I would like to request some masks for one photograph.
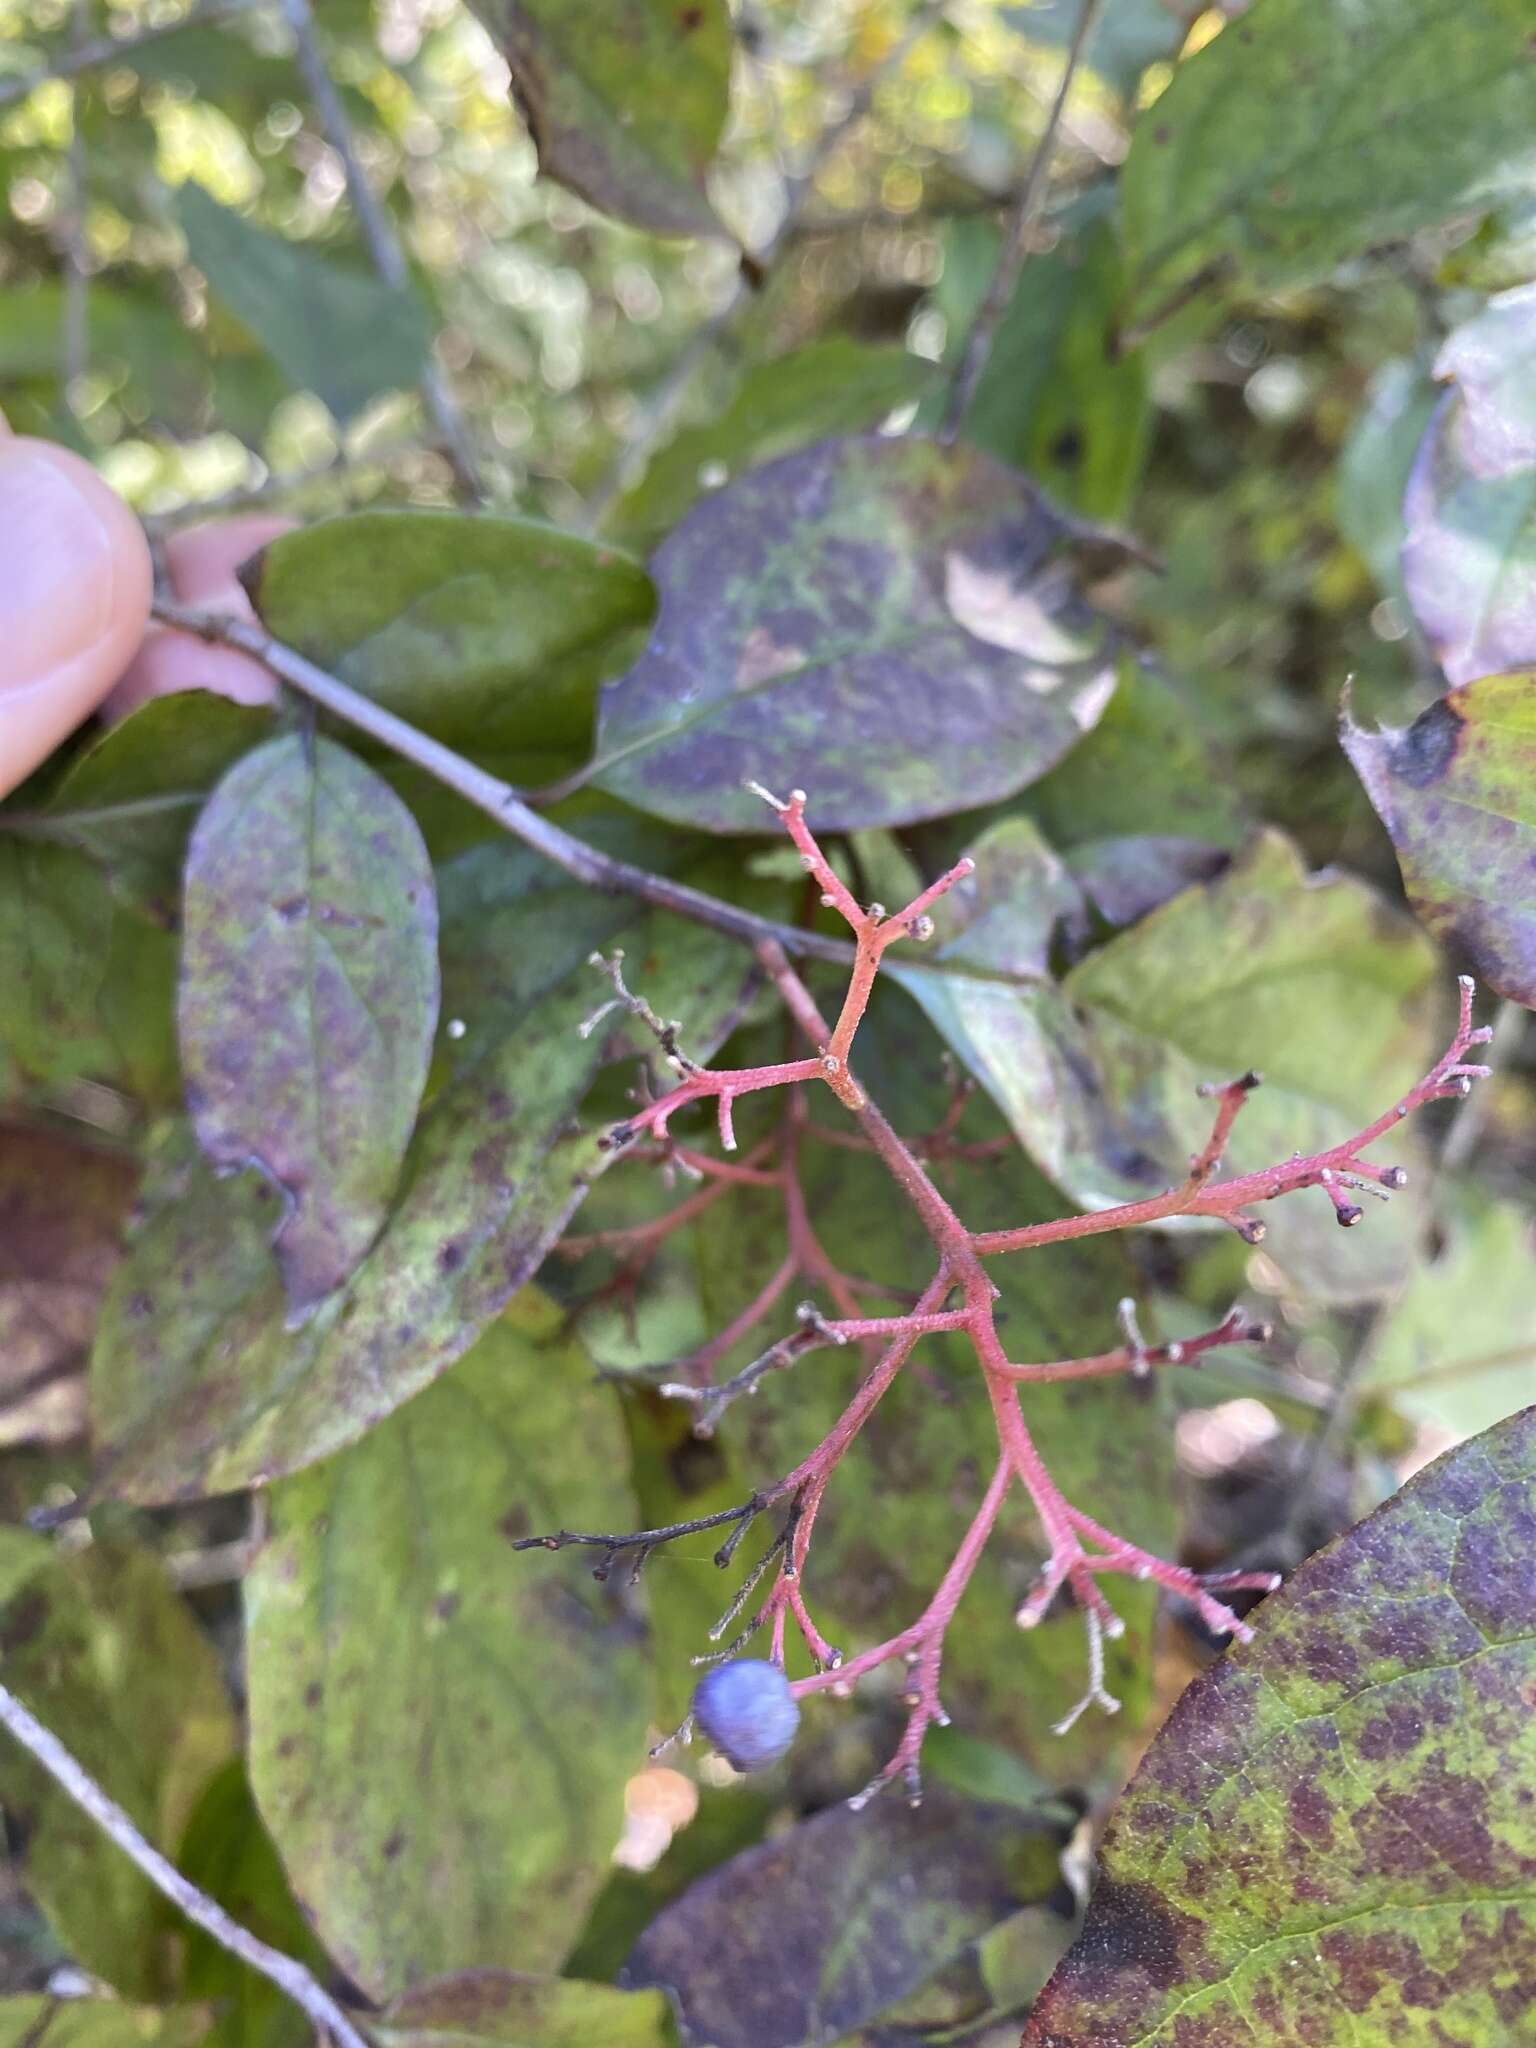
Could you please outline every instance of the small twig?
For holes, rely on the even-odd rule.
[[[970,329],[952,381],[941,428],[941,439],[955,439],[973,402],[997,333],[1030,252],[1030,244],[1046,200],[1051,162],[1071,87],[1104,6],[1104,0],[1082,0],[1061,80],[1005,232],[1002,247],[981,307]]]
[[[82,115],[82,88],[77,84],[71,92],[71,131],[66,163],[67,193],[58,235],[63,293],[61,332],[61,380],[64,409],[77,416],[82,396],[80,387],[89,365],[89,281],[85,231],[86,185],[86,154]],[[78,50],[86,47],[90,0],[75,0],[72,15],[73,47]]]
[[[322,2041],[327,2039],[343,2048],[370,2048],[369,2042],[340,2005],[302,1964],[267,1945],[233,1920],[223,1908],[189,1882],[143,1835],[125,1811],[104,1792],[51,1731],[9,1690],[0,1684],[0,1723],[133,1863],[190,1920],[228,1952],[273,1983],[305,2013]]]
[[[727,302],[696,330],[641,407],[609,469],[598,483],[580,524],[588,534],[599,529],[616,502],[638,477],[678,413],[694,375],[760,291],[763,278],[797,230],[804,207],[823,169],[847,135],[866,115],[880,84],[903,64],[914,45],[943,17],[943,0],[929,0],[914,15],[901,37],[852,91],[840,112],[821,131],[801,171],[787,181],[780,223],[753,259],[753,278],[740,274]]]
[[[319,46],[310,0],[282,0],[283,13],[295,38],[295,58],[326,138],[341,161],[351,204],[376,273],[392,291],[408,297],[412,290],[407,263],[392,225],[367,180],[357,156],[346,114]],[[418,382],[424,405],[462,493],[473,500],[484,499],[484,488],[469,446],[465,425],[436,363],[427,363]]]
[[[1440,1174],[1456,1172],[1467,1162],[1480,1136],[1493,1102],[1492,1092],[1485,1090],[1473,1091],[1456,1111],[1445,1137],[1436,1165]],[[1495,1012],[1487,1057],[1489,1067],[1496,1068],[1505,1062],[1518,1045],[1530,1012],[1522,1005],[1506,998]]]
[[[849,965],[855,954],[846,942],[763,918],[693,888],[606,855],[536,813],[509,784],[426,735],[255,625],[157,597],[153,614],[163,622],[252,655],[290,687],[432,776],[581,884],[605,894],[632,896],[755,946],[771,938],[789,952]]]
[[[21,100],[51,80],[72,78],[86,71],[121,64],[131,67],[135,53],[146,45],[190,28],[212,26],[227,18],[269,4],[269,0],[201,0],[180,17],[151,24],[129,37],[105,37],[78,43],[43,66],[21,76],[0,80],[0,109]]]

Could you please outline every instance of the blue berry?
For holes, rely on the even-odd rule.
[[[766,1661],[743,1659],[725,1663],[707,1672],[697,1685],[693,1700],[693,1713],[704,1734],[738,1771],[760,1770],[785,1755],[799,1726],[799,1707],[781,1670]]]

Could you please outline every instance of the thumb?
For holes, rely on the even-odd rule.
[[[8,435],[0,422],[0,795],[19,784],[105,697],[137,648],[148,620],[154,579],[147,541],[129,509],[82,458],[49,442]]]

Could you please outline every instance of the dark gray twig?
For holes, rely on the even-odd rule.
[[[431,775],[580,883],[606,894],[633,896],[754,945],[773,938],[789,952],[850,966],[854,949],[845,942],[766,919],[669,878],[607,856],[532,810],[510,785],[407,723],[256,626],[225,616],[206,613],[159,596],[153,609],[156,618],[210,641],[234,646],[256,658],[296,691]]]
[[[408,266],[392,225],[367,180],[356,153],[349,122],[319,46],[310,0],[282,0],[283,13],[295,38],[295,58],[326,138],[341,160],[349,197],[364,241],[378,276],[392,291],[407,295],[411,290]],[[428,363],[419,380],[423,403],[462,492],[473,499],[483,499],[484,491],[469,445],[463,420],[436,365]]]
[[[1104,0],[1082,0],[1061,80],[1005,232],[1001,251],[980,310],[970,328],[951,386],[941,431],[942,439],[954,440],[973,401],[999,327],[1029,255],[1031,240],[1046,201],[1051,162],[1071,86],[1104,7]]]
[[[193,27],[212,26],[227,18],[269,4],[269,0],[202,0],[178,18],[155,23],[128,37],[106,36],[76,43],[47,64],[25,74],[0,80],[0,109],[23,99],[51,80],[75,77],[86,71],[118,64],[132,66],[134,54],[143,46]]]
[[[340,2004],[302,1964],[267,1945],[234,1921],[224,1909],[189,1882],[144,1836],[124,1810],[110,1798],[49,1729],[9,1690],[0,1684],[0,1723],[133,1863],[190,1920],[228,1952],[273,1983],[306,2014],[320,2038],[342,2048],[369,2048],[369,2043]]]

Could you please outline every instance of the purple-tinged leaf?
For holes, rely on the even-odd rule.
[[[344,1282],[377,1233],[396,1180],[426,1080],[438,1009],[437,908],[430,862],[415,822],[395,794],[353,755],[330,742],[293,735],[273,741],[244,758],[221,782],[198,820],[187,854],[178,1026],[188,1102],[200,1142],[216,1170],[259,1169],[281,1193],[285,1211],[273,1242],[289,1301],[296,1312],[310,1308]]]
[[[178,1130],[156,1166],[127,1255],[110,1288],[90,1368],[99,1494],[147,1503],[235,1490],[293,1472],[353,1442],[450,1367],[537,1268],[595,1177],[614,1156],[573,1119],[608,1050],[602,1034],[578,1035],[602,990],[587,956],[619,943],[663,1016],[683,1018],[690,1053],[707,1058],[734,1014],[751,962],[740,946],[719,934],[574,885],[532,855],[499,840],[468,852],[440,874],[446,1026],[437,1051],[445,1072],[411,1140],[402,1186],[380,1235],[345,1284],[293,1330],[269,1245],[278,1207],[273,1188],[256,1173],[215,1179]]]
[[[661,608],[647,648],[631,672],[604,692],[599,715],[596,780],[627,803],[677,822],[716,832],[764,830],[767,812],[743,781],[810,791],[810,819],[821,830],[910,823],[997,800],[1039,778],[1094,724],[1114,688],[1105,626],[1076,599],[1064,550],[1071,531],[1023,477],[977,452],[916,437],[831,440],[753,471],[694,508],[652,561]]]
[[[1477,474],[1468,460],[1469,416],[1465,399],[1448,392],[1434,414],[1411,473],[1404,503],[1406,533],[1402,553],[1403,586],[1416,619],[1451,684],[1461,684],[1536,662],[1536,466],[1514,469],[1490,479]]]
[[[1464,407],[1459,443],[1462,457],[1472,475],[1489,480],[1536,464],[1536,287],[1534,283],[1493,298],[1482,312],[1456,329],[1442,346],[1435,364],[1435,375],[1458,386]]]
[[[915,1810],[891,1796],[860,1813],[836,1806],[718,1867],[657,1915],[621,1974],[621,1984],[664,1986],[678,2003],[685,2039],[719,2048],[792,2048],[840,2040],[903,2000],[1021,1905],[1045,1899],[1059,1882],[1057,1849],[1046,1827],[1015,1810],[975,1804],[939,1788]]]
[[[1345,717],[1341,741],[1395,845],[1409,900],[1422,922],[1489,987],[1536,1008],[1536,672],[1483,677],[1446,694],[1406,729],[1370,733]]]
[[[1237,2040],[1262,2048],[1361,2048],[1368,2042],[1411,2048],[1527,2040],[1536,1999],[1536,1498],[1536,1409],[1529,1408],[1436,1461],[1375,1513],[1309,1562],[1258,1614],[1256,1640],[1229,1653],[1184,1693],[1116,1811],[1085,1928],[1031,2015],[1022,2048],[1229,2048]]]

